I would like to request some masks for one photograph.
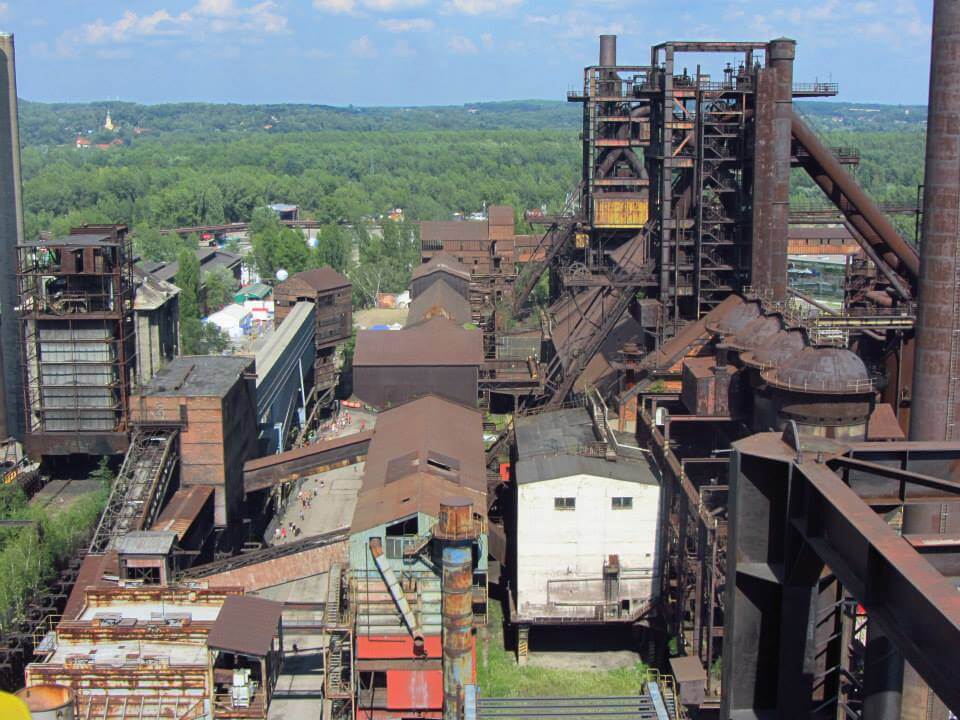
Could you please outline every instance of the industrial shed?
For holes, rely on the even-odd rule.
[[[410,303],[406,324],[410,326],[435,317],[447,318],[461,325],[472,321],[472,311],[470,302],[459,293],[444,278],[438,278],[433,282]]]
[[[482,333],[476,329],[467,329],[447,319],[438,317],[400,331],[360,330],[357,334],[354,358],[354,393],[364,402],[381,409],[396,406],[414,398],[434,394],[471,406],[476,406],[479,369],[483,361]]]
[[[631,462],[617,456],[595,435],[591,418],[583,407],[517,419],[515,574],[512,622],[548,624],[566,622],[597,623],[613,621],[633,622],[653,606],[659,583],[658,534],[661,506],[660,483],[647,461]]]
[[[465,299],[469,298],[471,273],[467,266],[448,253],[440,251],[412,271],[410,289],[412,299],[414,299],[438,279],[442,279],[446,282]],[[471,226],[475,223],[448,223],[459,226]]]

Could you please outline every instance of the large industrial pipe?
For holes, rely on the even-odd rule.
[[[937,0],[934,5],[924,190],[919,290],[919,309],[916,327],[916,350],[913,382],[910,439],[937,441],[958,439],[956,413],[960,408],[960,331],[960,283],[957,251],[960,240],[960,5],[954,0]]]
[[[813,162],[805,161],[804,168],[814,181],[845,215],[858,232],[880,251],[885,262],[893,269],[912,280],[919,275],[919,256],[915,249],[902,238],[890,222],[810,128],[795,112],[791,110],[791,128],[793,137],[807,152]]]
[[[443,542],[442,559],[442,595],[444,720],[462,720],[465,688],[474,682],[472,621],[472,545],[477,536],[471,502],[464,498],[455,498],[441,503],[439,522],[433,536]]]
[[[616,61],[617,51],[616,47],[617,43],[617,35],[600,35],[600,46],[599,65],[609,67],[616,66]]]
[[[770,42],[768,46],[768,64],[774,75],[774,96],[772,186],[768,244],[770,255],[768,265],[770,274],[768,286],[777,300],[786,300],[788,256],[790,183],[792,154],[791,147],[791,129],[793,78],[793,67],[796,50],[796,41],[782,38]]]
[[[0,353],[2,357],[4,397],[5,433],[22,440],[25,429],[19,323],[16,311],[18,300],[16,269],[18,265],[17,246],[24,241],[21,190],[20,146],[18,122],[18,108],[15,67],[14,38],[12,34],[0,33],[0,315],[2,319],[0,326]]]
[[[414,651],[416,655],[422,655],[424,651],[424,638],[420,623],[413,611],[393,570],[384,554],[380,537],[373,537],[368,541],[371,554],[390,595],[394,602],[408,631],[413,639]]]

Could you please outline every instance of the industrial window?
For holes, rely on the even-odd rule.
[[[576,504],[576,497],[554,497],[554,504],[555,510],[575,510]]]
[[[632,509],[633,505],[633,497],[612,497],[612,509],[615,510]]]

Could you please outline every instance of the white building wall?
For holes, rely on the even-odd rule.
[[[519,485],[517,517],[517,608],[521,616],[546,615],[594,615],[596,604],[604,601],[603,566],[609,555],[618,555],[621,569],[620,598],[631,598],[632,608],[651,600],[657,588],[653,580],[656,565],[660,488],[656,486],[587,475],[574,476]],[[556,497],[576,497],[576,507],[572,510],[555,510]],[[613,497],[632,497],[631,509],[612,509]]]

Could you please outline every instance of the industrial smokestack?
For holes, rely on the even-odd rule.
[[[960,202],[960,5],[952,0],[937,0],[934,4],[924,189],[922,237],[920,251],[919,306],[916,328],[916,347],[910,419],[910,440],[950,441],[959,437],[957,427],[960,398],[960,343],[954,342],[960,332],[960,316],[955,312],[959,293],[957,249],[960,224],[957,207]]]
[[[617,63],[616,58],[617,53],[616,49],[617,35],[600,35],[600,47],[599,64],[602,66],[616,66]]]
[[[17,261],[17,245],[23,243],[23,222],[21,192],[20,150],[14,52],[14,38],[12,34],[0,33],[0,142],[0,319],[0,352],[2,356],[3,390],[6,433],[21,440],[25,431],[19,324],[16,312],[18,295],[16,275]]]
[[[960,297],[957,250],[960,239],[960,57],[960,5],[954,0],[934,0],[922,226],[918,288],[919,306],[916,327],[915,354],[909,436],[911,440],[930,441],[957,440],[960,436],[957,427],[960,398],[960,343],[956,342],[960,328],[956,304]],[[909,505],[903,509],[902,534],[954,533],[960,526],[960,505],[953,503]],[[909,664],[903,669],[902,712],[919,710],[916,717],[931,720],[946,719],[950,713]]]
[[[469,499],[455,498],[441,502],[439,520],[433,536],[442,543],[442,636],[444,700],[443,713],[444,720],[462,720],[465,701],[465,687],[474,683],[472,622],[473,618],[472,597],[472,545],[477,536],[477,528],[473,520],[472,505]]]

